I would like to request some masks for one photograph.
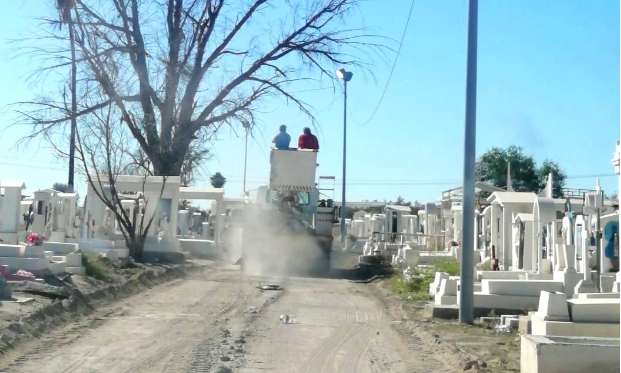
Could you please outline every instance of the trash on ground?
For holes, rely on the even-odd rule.
[[[377,280],[384,278],[386,276],[380,275],[375,275],[370,278],[362,280],[351,280],[348,282],[355,283],[371,283]]]
[[[496,326],[495,327],[495,332],[500,334],[503,333],[510,333],[511,331],[511,327],[506,325],[498,325]]]
[[[294,324],[296,323],[296,319],[292,316],[294,315],[281,315],[280,317],[280,321],[284,324]]]
[[[266,285],[259,285],[258,288],[262,290],[267,290],[278,291],[285,290],[280,285],[274,284],[268,284]]]
[[[413,273],[412,269],[408,266],[403,272],[403,277],[405,281],[410,281],[413,277]]]
[[[16,297],[6,300],[2,300],[2,302],[7,303],[14,303],[23,304],[33,302],[35,301],[34,298],[23,298]]]

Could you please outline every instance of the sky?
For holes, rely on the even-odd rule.
[[[606,194],[617,191],[617,180],[610,162],[620,133],[619,1],[537,0],[503,1],[479,0],[477,126],[477,156],[492,147],[520,146],[539,163],[548,158],[558,163],[568,176],[567,187],[594,188],[598,174]],[[460,185],[463,171],[463,145],[467,0],[416,0],[400,54],[389,53],[385,59],[375,59],[370,73],[351,69],[355,76],[348,85],[347,164],[347,201],[394,200],[400,195],[409,200],[429,201],[439,199],[442,191]],[[0,180],[23,180],[29,192],[50,187],[55,182],[67,182],[66,162],[57,161],[45,144],[32,143],[28,148],[15,148],[15,144],[30,128],[9,126],[14,122],[13,102],[32,98],[44,88],[26,81],[36,66],[26,57],[16,56],[13,40],[37,24],[34,17],[50,13],[50,0],[18,0],[3,4],[0,16],[0,109]],[[340,201],[342,170],[343,114],[342,86],[334,87],[325,80],[321,82],[297,87],[300,97],[313,106],[318,125],[313,128],[320,142],[318,175],[336,176],[334,199]],[[269,103],[270,110],[259,115],[263,125],[254,129],[248,141],[247,190],[267,183],[269,172],[269,148],[280,124],[286,124],[294,140],[310,122],[292,106],[280,100]],[[213,158],[204,165],[197,186],[208,186],[209,174],[219,171],[227,177],[226,196],[241,197],[244,168],[244,132],[223,129],[213,145]],[[389,7],[385,1],[366,1],[347,22],[348,26],[364,25],[375,33],[399,41],[404,30],[410,5],[410,0],[391,0]],[[397,64],[383,100],[378,104],[396,56]],[[84,193],[86,184],[80,179],[77,191]],[[399,43],[391,41],[390,46],[396,49]],[[377,106],[377,113],[368,121]]]

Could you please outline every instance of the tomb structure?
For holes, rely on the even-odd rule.
[[[0,236],[4,243],[13,245],[16,244],[26,236],[23,225],[19,224],[23,220],[23,216],[21,210],[22,191],[27,187],[23,182],[1,182],[0,187],[3,191],[2,196],[2,203],[0,211]]]

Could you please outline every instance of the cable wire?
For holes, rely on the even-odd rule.
[[[382,103],[386,93],[395,69],[401,50],[404,40],[409,24],[414,6],[415,0],[412,0],[411,3],[406,23],[399,45],[396,56],[394,61],[387,81],[380,99],[373,112],[369,119],[363,124],[358,126],[366,126],[374,117]]]

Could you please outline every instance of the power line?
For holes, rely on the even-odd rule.
[[[330,89],[335,89],[332,87],[321,87],[319,88],[314,88],[302,90],[296,91],[292,91],[288,93],[294,94],[299,93],[313,92],[316,91],[320,91]]]
[[[379,178],[375,179],[348,179],[348,182],[371,183],[447,183],[460,183],[461,179],[390,179]],[[568,176],[565,179],[582,179],[586,178],[609,177],[616,177],[616,173],[609,173],[607,174],[572,175]],[[247,180],[255,180],[259,181],[268,179],[268,176],[248,176]],[[226,177],[228,181],[236,180],[241,181],[244,177],[236,175]],[[341,178],[335,178],[335,182],[341,182]],[[207,179],[198,179],[201,180],[209,180]]]
[[[0,162],[0,165],[15,166],[15,167],[26,168],[34,169],[49,170],[61,171],[65,171],[65,169],[57,168],[46,166],[42,166],[22,164],[13,163],[5,162]]]
[[[583,175],[571,176],[567,176],[566,179],[577,179],[594,178],[598,178],[609,177],[618,176],[618,175],[614,173],[609,173],[611,174],[601,174]]]
[[[60,165],[65,165],[65,163],[60,161],[56,159],[50,159],[52,160],[46,159],[30,158],[18,157],[0,156],[0,160],[1,159],[9,161],[24,161],[30,163],[41,163],[48,164],[52,163]]]
[[[336,100],[343,96],[343,93],[342,93],[338,95],[337,95],[330,103],[315,113],[315,117],[316,116],[326,110],[333,105]],[[307,118],[306,120],[299,124],[291,126],[288,127],[290,128],[298,128],[302,126],[311,120],[311,118]]]
[[[383,101],[395,69],[401,50],[404,40],[409,24],[411,17],[415,0],[412,0],[411,3],[407,19],[406,24],[404,28],[395,59],[391,68],[389,76],[380,99],[373,112],[369,119],[365,123],[359,126],[366,126],[374,117]]]

